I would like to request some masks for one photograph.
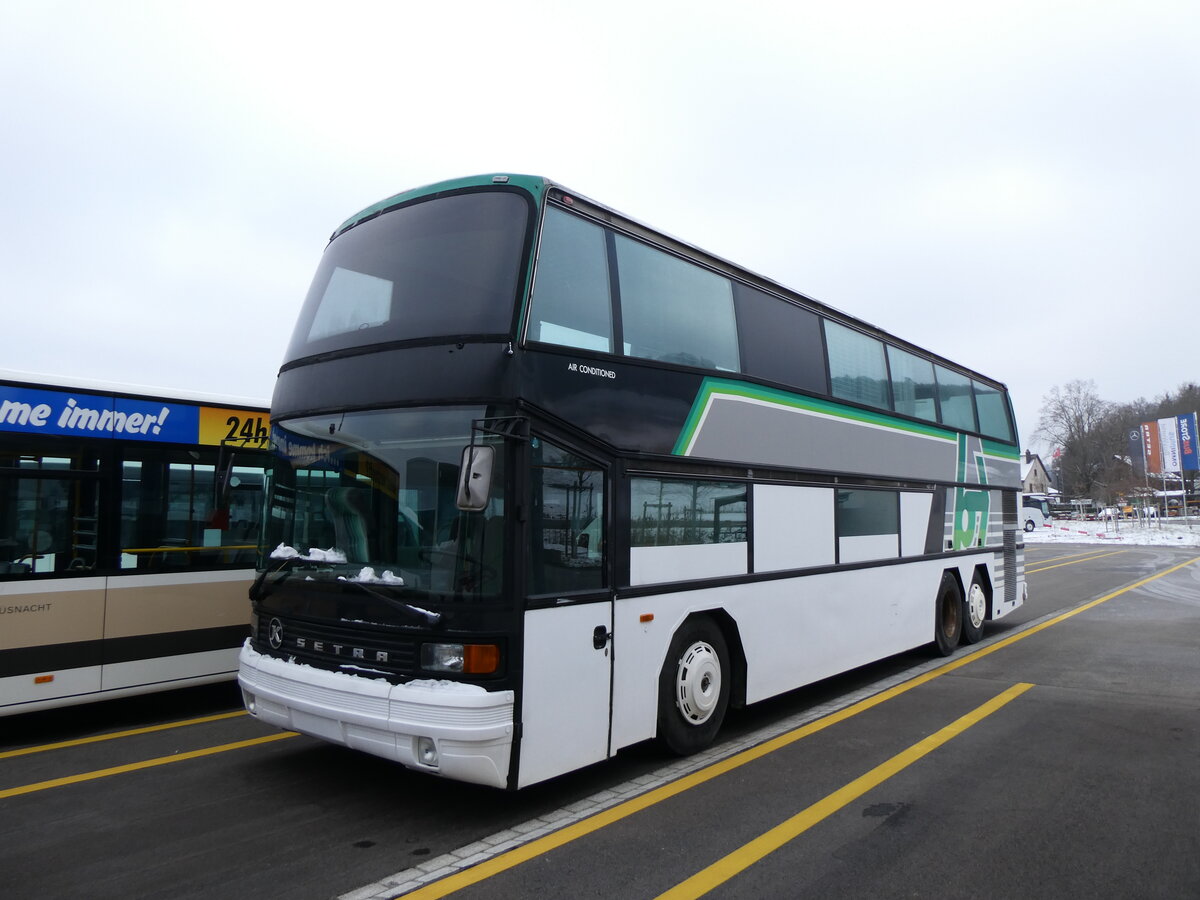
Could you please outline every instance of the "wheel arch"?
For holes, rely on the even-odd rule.
[[[709,619],[718,627],[724,637],[731,667],[729,706],[742,709],[746,704],[747,660],[739,628],[735,619],[723,608],[717,607],[712,609],[694,611],[685,616],[676,628],[676,632],[691,622],[701,619]]]

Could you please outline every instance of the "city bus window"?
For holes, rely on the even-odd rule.
[[[95,478],[74,470],[87,466],[94,470],[96,460],[43,456],[38,454],[0,453],[0,577],[94,571],[97,564],[97,533],[99,518],[99,485]]]
[[[938,386],[942,423],[953,428],[975,431],[977,427],[970,379],[939,365],[935,369]]]
[[[931,422],[937,422],[937,413],[935,397],[937,386],[934,378],[932,362],[889,345],[887,349],[895,408],[897,412],[924,419]]]
[[[528,334],[530,340],[612,353],[612,318],[605,232],[601,227],[552,207],[547,210],[541,243]]]
[[[605,532],[604,527],[604,472],[593,463],[543,440],[535,439],[533,446],[532,490],[533,502],[530,572],[530,594],[563,593],[604,587]]]
[[[731,282],[723,277],[652,247],[618,235],[616,240],[624,350],[630,356],[704,368],[735,372],[740,370],[737,333]]]
[[[827,319],[825,325],[832,395],[837,397],[879,408],[890,408],[887,374],[883,345],[880,341]]]
[[[239,451],[206,447],[183,449],[140,447],[131,449],[122,465],[120,569],[142,571],[159,571],[200,566],[252,566],[255,560],[262,505],[263,468],[259,454]]]

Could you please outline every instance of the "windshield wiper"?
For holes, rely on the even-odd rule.
[[[423,623],[429,626],[436,626],[443,618],[441,613],[422,608],[374,590],[361,581],[356,581],[343,577],[339,577],[339,581],[357,587],[370,596],[385,603],[393,608],[419,618]]]
[[[272,588],[278,586],[292,574],[292,569],[296,563],[300,561],[299,556],[280,559],[280,565],[275,569],[264,568],[257,576],[249,591],[249,597],[254,603],[264,598],[263,588],[266,578],[273,572],[282,573],[271,584]]]

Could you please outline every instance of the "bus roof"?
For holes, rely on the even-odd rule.
[[[784,298],[807,305],[817,312],[838,320],[904,348],[914,350],[941,363],[1007,391],[1005,384],[937,353],[913,343],[863,319],[825,302],[652,226],[545,177],[522,174],[495,173],[470,176],[438,182],[398,193],[367,207],[344,221],[330,236],[331,241],[349,229],[383,213],[417,199],[430,198],[478,187],[506,185],[525,189],[539,201],[552,191],[570,198],[575,206],[600,212],[605,218],[644,232],[687,255]]]
[[[82,390],[110,394],[168,399],[205,404],[215,404],[266,409],[270,407],[268,400],[213,393],[206,393],[170,388],[163,388],[84,378],[30,373],[0,368],[0,382],[52,388]]]

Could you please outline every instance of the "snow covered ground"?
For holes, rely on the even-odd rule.
[[[1140,546],[1159,545],[1200,547],[1200,519],[1192,518],[1189,522],[1185,520],[1164,520],[1160,523],[1154,522],[1148,526],[1132,521],[1121,521],[1113,522],[1056,520],[1043,528],[1024,534],[1025,544],[1046,543],[1084,543],[1136,545]]]

